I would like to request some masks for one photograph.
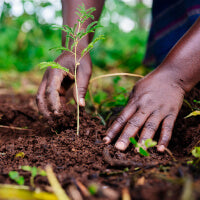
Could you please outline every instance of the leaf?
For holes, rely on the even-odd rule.
[[[190,113],[190,114],[185,117],[185,119],[193,116],[197,116],[200,115],[200,110],[196,110]]]
[[[200,158],[200,147],[194,147],[194,149],[192,151],[192,155],[197,158]]]
[[[15,158],[21,157],[19,158],[24,158],[25,154],[24,152],[18,152],[15,156]]]
[[[99,22],[95,21],[91,23],[87,26],[86,31],[87,32],[95,25]]]
[[[193,100],[194,103],[196,103],[200,104],[200,101],[196,100]]]
[[[9,177],[13,180],[20,185],[23,185],[25,181],[24,182],[24,177],[23,176],[19,176],[19,173],[15,171],[10,171],[9,173]]]
[[[141,147],[139,147],[139,153],[144,156],[149,156],[149,153]]]
[[[148,140],[147,138],[144,142],[145,147],[149,148],[153,147],[157,145],[157,142],[152,140],[150,137]]]
[[[135,139],[134,137],[130,137],[129,140],[135,147],[138,147],[138,143]]]
[[[38,172],[37,167],[33,166],[31,170],[31,173],[32,177],[38,176],[37,175],[37,170]]]
[[[9,173],[9,177],[14,180],[19,176],[19,173],[16,171],[10,171]]]
[[[57,51],[61,50],[62,51],[67,51],[71,52],[71,50],[67,48],[63,47],[52,47],[54,48],[50,48],[49,50],[53,50]]]
[[[32,171],[32,167],[30,166],[21,166],[20,168],[25,171],[31,172]]]
[[[61,66],[61,65],[55,62],[41,62],[38,66],[41,68],[39,69],[43,69],[48,67],[60,69],[68,73],[69,71],[70,70],[66,68]]]
[[[74,35],[76,30],[77,24],[74,24],[73,31],[73,35]]]
[[[81,57],[82,57],[94,47],[94,44],[100,40],[104,39],[104,36],[103,35],[99,35],[98,37],[94,39],[91,43],[89,43],[87,47],[84,49],[83,50],[81,53]]]

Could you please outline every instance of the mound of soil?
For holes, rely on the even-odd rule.
[[[0,97],[0,124],[6,127],[0,127],[0,183],[8,183],[15,184],[8,176],[9,171],[14,170],[19,171],[25,178],[25,184],[29,186],[30,173],[19,170],[19,166],[26,165],[40,167],[44,169],[48,163],[52,166],[56,175],[62,186],[71,197],[73,196],[70,192],[71,186],[75,186],[81,193],[84,199],[120,199],[123,194],[128,190],[133,199],[179,199],[185,194],[189,179],[194,187],[189,191],[196,199],[200,197],[200,193],[198,189],[200,185],[199,173],[198,169],[188,166],[185,162],[192,159],[191,150],[200,140],[200,117],[183,118],[191,112],[187,104],[183,104],[174,129],[173,137],[170,143],[169,148],[177,161],[176,163],[168,153],[159,153],[154,149],[150,149],[151,157],[143,157],[135,153],[134,149],[131,145],[126,152],[121,152],[114,149],[113,145],[107,146],[102,143],[102,139],[105,135],[106,128],[102,125],[100,119],[90,116],[82,110],[80,118],[80,137],[76,136],[76,114],[74,106],[69,106],[65,111],[63,116],[55,120],[55,124],[49,124],[42,119],[37,110],[34,97],[26,95],[5,95]],[[81,182],[86,188],[93,184],[99,189],[95,195],[86,197],[80,185]],[[48,191],[49,187],[48,181],[46,177],[37,176],[35,179],[36,186]],[[200,90],[196,88],[187,96],[187,99],[194,108],[198,104],[193,103],[193,99],[199,99],[200,95]],[[24,152],[25,156],[16,158],[15,155],[20,152]]]

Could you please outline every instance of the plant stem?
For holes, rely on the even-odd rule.
[[[74,57],[75,55],[75,83],[76,93],[77,109],[77,136],[79,136],[79,125],[80,127],[79,122],[79,98],[78,93],[77,78],[77,68],[79,64],[77,60],[77,51],[78,39],[76,39],[75,42]],[[78,26],[77,34],[78,33],[79,33],[81,25],[79,21]]]

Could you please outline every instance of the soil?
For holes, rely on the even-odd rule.
[[[135,152],[131,145],[126,152],[121,152],[116,150],[113,145],[107,146],[102,143],[102,139],[105,135],[106,127],[102,125],[101,120],[88,114],[83,110],[81,111],[80,124],[80,136],[76,137],[76,115],[75,108],[70,105],[65,111],[62,117],[55,119],[54,124],[48,124],[38,113],[34,96],[26,95],[2,95],[0,99],[0,125],[9,126],[9,128],[0,128],[0,183],[4,183],[15,184],[8,176],[9,171],[14,170],[19,171],[25,178],[25,185],[29,185],[30,173],[20,170],[19,167],[23,165],[36,166],[44,169],[47,164],[51,165],[60,183],[67,193],[72,197],[70,187],[73,186],[79,190],[84,199],[122,199],[122,194],[125,194],[128,189],[132,199],[181,199],[185,194],[187,189],[195,199],[200,199],[200,169],[187,165],[187,161],[193,159],[191,151],[194,146],[198,146],[200,139],[200,117],[198,116],[185,119],[184,117],[191,112],[190,108],[184,103],[176,122],[172,139],[169,146],[170,150],[177,161],[175,162],[167,152],[163,153],[159,153],[154,149],[150,149],[151,157],[142,157]],[[46,177],[38,176],[35,179],[36,186],[46,191],[49,191],[49,184]],[[80,185],[81,182],[86,188],[93,184],[98,188],[98,192],[92,196],[86,197]],[[200,90],[196,88],[188,94],[186,98],[190,103],[194,107],[198,105],[193,102],[193,98],[199,100],[200,96]],[[15,155],[20,152],[24,152],[25,156],[16,158]],[[192,186],[192,190],[188,185],[191,180]],[[13,127],[20,127],[20,130]]]

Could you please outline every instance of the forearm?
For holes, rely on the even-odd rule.
[[[171,75],[175,77],[176,77],[177,81],[186,92],[190,91],[200,80],[200,17],[191,28],[185,34],[174,47],[163,62],[159,67],[158,71],[163,71],[169,70],[175,75]]]
[[[97,0],[99,1],[93,0],[62,0],[62,8],[63,20],[63,24],[72,27],[76,24],[79,17],[76,14],[78,6],[82,4],[82,2],[85,6],[87,10],[88,9],[92,7],[95,7],[96,9],[97,10],[92,13],[94,16],[94,20],[90,19],[88,20],[84,23],[82,28],[86,28],[92,21],[98,21],[99,18],[101,14],[104,3],[104,0]],[[93,34],[89,34],[89,36],[85,38],[82,42],[87,44],[92,40],[93,36]],[[62,33],[62,45],[66,44],[65,43],[65,33]]]

